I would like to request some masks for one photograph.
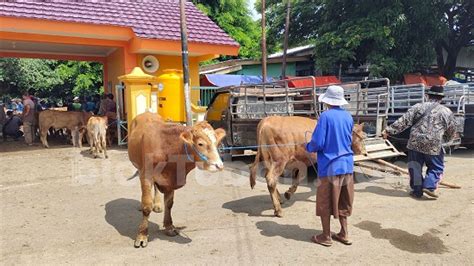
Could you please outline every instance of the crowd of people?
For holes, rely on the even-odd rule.
[[[116,117],[108,114],[116,114],[116,104],[114,100],[114,95],[110,93],[102,96],[98,95],[93,97],[89,96],[85,97],[75,97],[71,100],[60,101],[54,102],[47,99],[41,99],[34,96],[27,92],[22,95],[22,100],[18,99],[4,100],[0,105],[0,131],[5,142],[10,137],[16,142],[23,136],[27,145],[32,146],[35,138],[38,121],[38,113],[44,110],[54,108],[64,108],[68,111],[80,111],[91,112],[95,115],[110,116],[109,119],[113,121]]]

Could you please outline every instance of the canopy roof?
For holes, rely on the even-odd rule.
[[[0,2],[0,16],[70,22],[115,26],[131,28],[136,36],[140,38],[149,39],[170,40],[175,41],[180,40],[180,14],[178,1],[168,0],[154,0],[156,1],[125,2],[127,1],[113,2],[98,1],[94,2],[68,1],[58,2]],[[191,3],[187,1],[186,6],[188,37],[189,42],[223,45],[234,46],[240,45],[236,42],[204,14],[200,11]]]
[[[257,84],[262,83],[262,76],[255,76],[239,75],[217,74],[207,74],[205,75],[201,75],[201,86],[212,86],[217,87],[236,86],[248,84]],[[267,77],[267,83],[274,80],[271,78]]]

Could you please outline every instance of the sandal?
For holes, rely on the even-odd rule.
[[[334,232],[331,236],[332,239],[339,242],[344,244],[347,245],[352,245],[352,242],[350,240],[342,238],[337,234],[335,233]]]
[[[311,237],[312,242],[317,243],[315,244],[319,244],[323,246],[328,247],[332,246],[332,241],[329,241],[329,240],[321,242],[318,240],[316,235],[315,235]]]

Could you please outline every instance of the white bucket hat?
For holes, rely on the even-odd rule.
[[[330,85],[327,89],[325,93],[319,96],[318,100],[321,102],[334,106],[340,106],[348,104],[344,97],[344,89],[340,86]]]

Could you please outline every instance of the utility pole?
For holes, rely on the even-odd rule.
[[[282,66],[281,79],[285,79],[286,75],[287,54],[288,46],[289,28],[290,20],[291,0],[287,0],[286,20],[285,27],[284,37],[284,41],[283,48],[284,46],[283,53],[283,57]]]
[[[262,35],[262,44],[261,42],[262,48],[262,82],[264,83],[266,82],[267,72],[267,60],[266,41],[266,15],[265,13],[266,9],[266,5],[265,0],[261,0],[262,4],[262,17],[261,21]]]
[[[188,46],[187,36],[186,15],[185,10],[186,0],[180,0],[180,20],[181,32],[182,54],[183,73],[184,91],[185,102],[186,120],[186,125],[191,127],[192,123],[192,115],[190,93],[189,69]]]

